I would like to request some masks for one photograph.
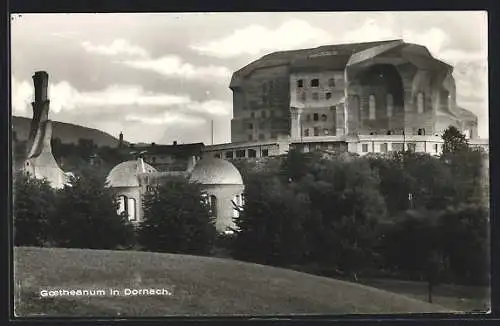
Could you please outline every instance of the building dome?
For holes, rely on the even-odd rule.
[[[139,160],[129,160],[121,163],[115,166],[110,172],[107,177],[107,181],[110,187],[139,187],[139,182],[137,176],[139,170],[137,165],[142,164],[145,172],[147,173],[158,172],[155,168],[144,162]]]
[[[243,185],[243,181],[240,173],[236,167],[229,161],[217,158],[204,158],[195,165],[190,177],[190,182],[195,182],[206,185]]]

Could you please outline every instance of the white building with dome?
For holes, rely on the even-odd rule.
[[[144,194],[169,177],[180,176],[187,178],[191,182],[199,183],[209,206],[210,213],[216,222],[216,229],[222,233],[235,228],[234,219],[239,216],[239,211],[236,206],[242,206],[244,186],[240,172],[231,162],[216,158],[206,158],[196,161],[194,156],[186,171],[178,172],[174,171],[160,172],[140,158],[120,163],[111,170],[107,177],[107,184],[114,190],[119,201],[118,213],[126,213],[130,221],[138,224],[143,218],[142,198]]]

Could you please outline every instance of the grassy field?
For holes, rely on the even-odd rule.
[[[366,286],[283,269],[222,259],[181,255],[138,252],[64,249],[15,248],[15,316],[128,316],[223,315],[316,314],[410,313],[433,312],[451,312],[446,308],[426,303],[422,301]],[[111,289],[166,288],[172,295],[164,296],[74,296],[43,298],[40,291],[46,289]]]
[[[484,287],[466,286],[444,284],[436,287],[433,292],[433,302],[437,304],[451,309],[468,312],[476,311],[477,312],[485,312],[489,310],[490,304],[490,294],[488,288]],[[369,280],[361,280],[361,283],[367,285],[392,292],[415,298],[420,300],[427,301],[427,284],[423,282],[402,281],[389,279],[373,279]]]

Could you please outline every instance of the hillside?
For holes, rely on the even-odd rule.
[[[47,315],[52,316],[156,316],[179,315],[226,315],[315,314],[392,313],[446,312],[445,308],[367,286],[271,267],[216,258],[142,252],[43,248],[29,248],[21,247],[14,250],[15,272],[15,308],[17,316]],[[84,296],[41,298],[39,292],[44,289],[103,289],[107,293],[103,296]],[[109,288],[121,290],[127,289],[162,288],[169,290],[170,295],[135,296],[109,295]]]
[[[77,144],[79,139],[90,139],[99,146],[103,146],[116,147],[118,144],[118,139],[102,131],[73,124],[53,121],[53,138],[59,138],[64,143],[70,143]],[[14,116],[12,118],[12,126],[16,134],[19,141],[23,141],[28,139],[31,120],[30,118]]]

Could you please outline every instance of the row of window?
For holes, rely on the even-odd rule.
[[[257,150],[253,149],[249,149],[247,150],[241,149],[243,150],[230,151],[226,151],[224,155],[225,159],[241,158],[245,158],[247,157],[252,158],[256,158],[257,156]],[[262,148],[260,157],[268,157],[269,155],[269,150],[267,149],[263,149]],[[222,154],[221,153],[217,153],[213,155],[217,158],[222,158]]]
[[[320,80],[317,78],[315,78],[310,80],[310,87],[320,87]],[[328,87],[335,87],[335,80],[334,78],[330,78],[328,81]],[[297,79],[297,88],[303,88],[304,86],[304,81],[303,79],[299,79],[298,81]]]
[[[313,130],[313,135],[316,136],[320,136],[320,129],[319,127],[315,127],[311,130]],[[306,137],[311,136],[310,130],[309,128],[305,128],[303,131],[303,135]],[[329,134],[330,136],[330,130],[326,128],[322,130],[322,135],[328,136]]]
[[[404,150],[404,143],[392,143],[392,151],[396,151],[395,152]],[[411,143],[406,143],[406,150],[415,152],[416,150],[416,143],[413,143],[409,142]],[[383,143],[381,144],[380,145],[380,151],[378,152],[384,153],[388,152],[388,143]],[[369,152],[369,144],[362,144],[362,152],[365,153]],[[439,144],[434,144],[433,149],[435,153],[438,153],[439,149]]]
[[[421,135],[426,135],[425,128],[417,128],[419,129],[413,128],[413,133],[411,134]],[[386,133],[386,135],[394,135],[399,134],[404,135],[404,131],[400,129],[399,132],[399,133],[397,131],[393,130],[388,130]],[[376,132],[371,132],[368,134],[373,135],[378,135],[378,133]]]
[[[260,118],[264,118],[264,119],[268,117],[267,112],[265,111],[261,111],[260,114]],[[254,119],[256,118],[256,116],[255,112],[251,112],[250,115],[251,118]],[[274,117],[274,111],[271,110],[270,113],[270,117]]]
[[[310,95],[312,96],[312,100],[317,101],[321,100],[318,92],[314,92]],[[300,100],[302,101],[306,101],[307,99],[307,93],[305,92],[301,92],[300,95]],[[330,92],[326,92],[325,95],[325,100],[330,100],[332,97],[332,93]]]
[[[318,113],[314,113],[312,116],[312,120],[315,121],[319,121],[320,119],[320,117]],[[328,118],[326,114],[322,114],[321,117],[321,121],[325,122],[329,119]],[[306,115],[306,120],[307,122],[311,121],[311,115],[309,114]]]
[[[368,112],[368,117],[371,121],[376,119],[376,112],[377,104],[375,94],[369,95]],[[386,116],[390,119],[393,115],[394,105],[394,100],[392,94],[387,94],[386,99]],[[424,112],[425,102],[425,94],[421,92],[417,95],[417,113],[421,114]],[[355,95],[354,100],[359,106],[359,97]],[[367,113],[363,114],[364,115]]]

